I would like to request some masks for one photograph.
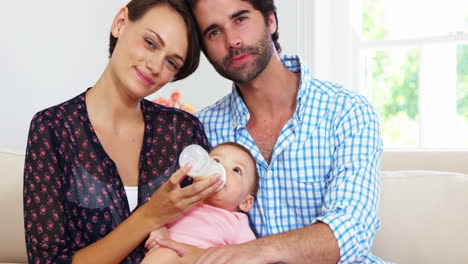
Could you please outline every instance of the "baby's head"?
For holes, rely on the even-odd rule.
[[[239,144],[232,142],[227,142],[218,145],[210,151],[210,156],[218,162],[225,168],[227,180],[225,186],[220,190],[205,200],[206,204],[232,211],[239,211],[248,212],[252,206],[254,198],[257,192],[258,186],[258,174],[255,161],[249,150]]]

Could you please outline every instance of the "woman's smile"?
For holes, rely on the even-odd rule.
[[[136,67],[134,67],[136,74],[142,83],[146,86],[150,86],[154,85],[154,82],[148,75],[141,71]]]

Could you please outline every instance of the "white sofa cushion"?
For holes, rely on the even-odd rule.
[[[443,263],[468,263],[468,175],[430,171],[383,171],[381,175],[381,191],[380,214],[382,226],[376,236],[373,247],[373,253],[389,261],[394,261],[401,264],[410,263],[438,264]]]
[[[385,260],[398,262],[399,264],[432,263],[448,263],[452,264],[463,263],[468,263],[468,175],[429,171],[383,171],[381,179],[381,199],[380,214],[382,222],[382,227],[377,234],[374,243],[373,252]],[[2,178],[0,182],[0,208],[4,208],[5,212],[0,219],[0,263],[27,263],[24,239],[22,203],[22,190],[24,155],[19,155],[0,152],[0,170]]]
[[[23,200],[22,196],[24,157],[24,155],[19,155],[0,152],[0,160],[1,176],[2,180],[0,182],[0,207],[3,211],[0,222],[0,263],[27,263],[24,234],[23,207]]]

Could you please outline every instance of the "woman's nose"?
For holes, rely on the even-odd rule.
[[[154,54],[148,58],[146,62],[146,65],[153,75],[154,74],[158,74],[161,70],[162,69],[164,60],[162,55],[160,54]]]

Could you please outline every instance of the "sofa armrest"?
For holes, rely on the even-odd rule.
[[[10,262],[11,263],[27,263],[24,234],[23,219],[23,200],[22,196],[24,157],[24,155],[21,155],[5,153],[0,153],[0,164],[2,180],[0,182],[0,208],[4,209],[0,222],[0,263]]]

